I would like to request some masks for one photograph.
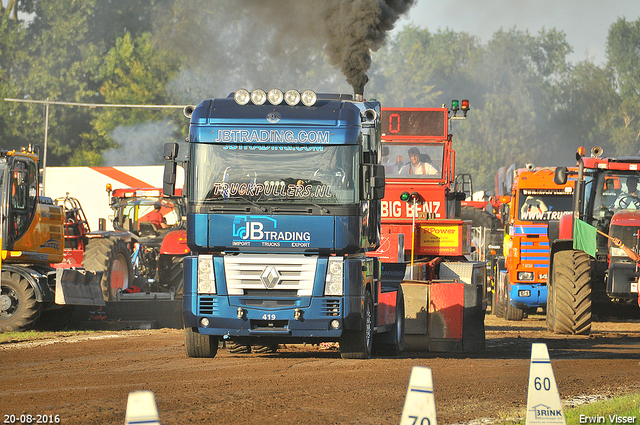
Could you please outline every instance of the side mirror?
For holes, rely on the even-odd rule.
[[[563,185],[566,184],[567,180],[568,171],[567,167],[556,167],[554,175],[554,183],[559,185]]]
[[[373,166],[374,173],[372,181],[373,193],[373,198],[377,200],[379,199],[383,199],[385,194],[385,169],[383,165],[377,164]]]
[[[166,143],[164,147],[164,158],[167,160],[165,164],[163,178],[163,194],[166,196],[175,196],[176,190],[175,190],[177,167],[176,159],[178,155],[179,147],[178,143]]]
[[[175,190],[177,167],[177,163],[174,161],[167,161],[164,168],[163,183],[163,196],[175,196]]]
[[[166,143],[164,146],[164,151],[163,155],[166,160],[174,160],[177,158],[179,150],[179,144],[174,142],[172,143]]]
[[[384,197],[385,189],[385,170],[383,165],[375,164],[368,164],[366,163],[362,165],[362,183],[361,192],[363,196],[363,199],[372,200],[382,199]]]

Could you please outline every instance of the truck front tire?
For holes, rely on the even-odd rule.
[[[34,289],[24,277],[17,273],[13,273],[8,271],[1,272],[1,309],[0,332],[17,332],[31,329],[40,316],[42,305],[36,301],[36,297]]]
[[[199,358],[213,358],[216,356],[218,348],[218,337],[209,335],[203,335],[193,330],[193,328],[187,327],[185,330],[185,344],[187,355],[188,357]]]
[[[505,286],[506,294],[506,298],[504,312],[504,316],[505,320],[510,321],[522,321],[524,316],[524,312],[523,310],[512,305],[510,295],[510,291],[508,287],[508,282]]]
[[[341,357],[347,359],[369,359],[372,353],[373,331],[373,305],[370,291],[367,290],[365,294],[362,329],[358,330],[344,330],[339,342]]]

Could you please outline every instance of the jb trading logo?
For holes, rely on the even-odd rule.
[[[278,230],[278,224],[277,220],[266,216],[235,216],[233,224],[233,236],[235,238],[232,244],[241,246],[250,244],[251,241],[262,242],[264,247],[265,244],[279,246],[280,242],[295,243],[308,243],[310,240],[310,232],[288,231],[282,231]]]

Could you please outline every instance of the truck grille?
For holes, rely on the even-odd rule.
[[[341,316],[341,306],[340,299],[323,299],[322,313],[326,316]]]
[[[268,255],[246,254],[247,255],[224,256],[224,263],[228,295],[248,295],[260,292],[260,296],[281,296],[285,293],[295,296],[311,296],[317,267],[317,257],[313,256],[293,255]]]
[[[199,313],[197,314],[204,315],[212,315],[218,311],[217,298],[215,297],[208,297],[200,296],[199,299],[199,307],[198,305]]]

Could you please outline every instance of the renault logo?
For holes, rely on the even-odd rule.
[[[280,274],[277,269],[273,266],[269,265],[263,271],[260,276],[260,279],[264,285],[268,289],[273,289],[281,280]]]

